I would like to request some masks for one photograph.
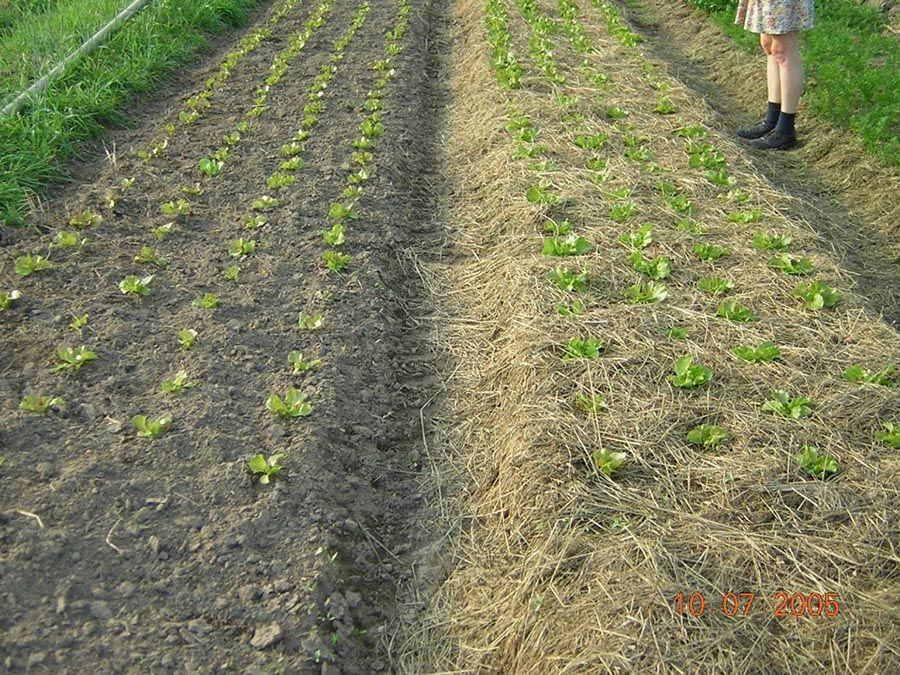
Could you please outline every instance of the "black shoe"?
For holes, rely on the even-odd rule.
[[[749,141],[749,145],[755,149],[766,150],[788,150],[794,148],[797,144],[797,137],[792,134],[786,134],[776,129],[760,138]]]
[[[758,139],[764,136],[770,132],[775,128],[775,123],[770,124],[765,120],[761,120],[761,121],[750,127],[740,129],[736,132],[738,136],[746,140]]]

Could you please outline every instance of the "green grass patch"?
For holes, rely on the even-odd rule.
[[[817,0],[814,29],[802,33],[801,46],[807,77],[806,101],[814,114],[840,128],[850,130],[860,138],[867,151],[888,166],[900,166],[900,48],[900,41],[887,30],[887,15],[871,7],[848,0]],[[759,37],[734,24],[736,2],[732,0],[689,0],[693,5],[710,13],[715,22],[743,49],[756,53],[760,52]]]
[[[258,0],[158,0],[147,7],[124,26],[101,48],[72,67],[51,85],[40,99],[17,115],[0,118],[0,222],[12,225],[24,224],[29,199],[44,192],[62,177],[65,164],[75,153],[80,144],[100,134],[108,124],[124,125],[127,121],[121,109],[131,96],[152,90],[171,69],[183,64],[206,44],[207,37],[239,24]],[[95,0],[63,0],[66,13],[74,8],[106,4]],[[42,16],[46,22],[58,14],[54,11]],[[32,26],[25,30],[33,33],[36,27]]]

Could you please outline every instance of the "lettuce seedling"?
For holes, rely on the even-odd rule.
[[[351,162],[362,167],[367,166],[371,162],[373,158],[372,152],[356,150],[351,155]]]
[[[264,485],[269,484],[271,480],[277,477],[285,468],[279,463],[286,455],[279,453],[271,455],[267,460],[262,454],[258,454],[250,458],[247,464],[248,469],[251,474],[258,477],[260,484]]]
[[[770,258],[767,262],[768,266],[781,271],[789,275],[804,276],[811,274],[813,271],[813,266],[810,260],[805,257],[795,257],[788,253],[784,252]]]
[[[198,165],[201,173],[208,177],[215,177],[221,174],[221,172],[224,166],[224,161],[209,157],[200,159]]]
[[[635,251],[629,256],[629,260],[637,271],[654,280],[661,280],[667,278],[671,272],[671,265],[670,261],[667,257],[659,256],[649,260],[642,255],[639,251]]]
[[[690,217],[684,217],[675,222],[675,226],[678,231],[697,235],[701,235],[706,233],[702,225]]]
[[[677,359],[674,365],[675,374],[668,377],[669,381],[679,388],[688,389],[696,388],[708,382],[712,379],[713,375],[712,371],[708,367],[698,364],[693,364],[692,356],[686,355]]]
[[[615,121],[624,119],[628,117],[629,115],[628,111],[627,111],[622,108],[617,106],[613,106],[606,109],[606,114],[610,119]]]
[[[223,272],[224,278],[228,281],[237,282],[239,278],[240,269],[237,265],[227,267]]]
[[[323,259],[327,267],[334,272],[340,273],[344,271],[351,260],[353,256],[333,250],[326,250],[323,254]]]
[[[173,394],[179,393],[187,389],[197,386],[193,383],[188,382],[188,374],[186,370],[183,369],[178,371],[176,375],[171,379],[164,379],[162,383],[162,393]]]
[[[701,446],[705,448],[712,448],[720,443],[725,441],[728,437],[727,431],[722,427],[708,424],[702,424],[692,429],[687,433],[686,438],[688,443]]]
[[[229,147],[233,147],[239,144],[241,138],[241,134],[237,131],[231,132],[233,133],[223,135],[221,140],[224,145]]]
[[[875,432],[875,436],[876,440],[880,441],[894,449],[900,449],[900,424],[896,424],[892,422],[884,422],[881,430]]]
[[[801,453],[795,456],[795,460],[797,464],[803,471],[812,476],[819,479],[824,480],[834,474],[838,471],[838,465],[835,458],[827,455],[820,454],[818,448],[808,445],[804,445]]]
[[[299,327],[304,330],[316,330],[320,328],[324,325],[324,316],[320,314],[314,315],[306,316],[301,312],[299,316],[298,323]]]
[[[692,215],[694,210],[694,205],[692,201],[685,196],[680,194],[676,194],[666,198],[666,201],[672,209],[678,213],[688,216]]]
[[[633,217],[638,212],[638,206],[636,202],[632,201],[627,201],[613,206],[609,215],[612,220],[618,223],[624,223]]]
[[[64,399],[60,397],[54,397],[40,396],[31,394],[25,396],[20,404],[20,409],[27,412],[41,415],[45,414],[52,408],[60,408],[64,406]]]
[[[819,310],[823,308],[833,308],[840,300],[840,295],[830,286],[823,282],[817,280],[798,284],[793,290],[792,295],[795,299],[802,300],[808,309]]]
[[[90,210],[86,210],[81,213],[70,218],[69,225],[75,229],[79,230],[98,225],[103,221],[103,217],[99,214]]]
[[[291,173],[303,170],[307,165],[305,161],[302,157],[296,156],[298,157],[293,157],[281,163],[279,167],[280,171]]]
[[[76,348],[64,347],[57,348],[57,356],[59,361],[54,368],[54,372],[59,372],[64,370],[75,371],[79,370],[85,363],[97,359],[97,354],[89,350],[84,345]]]
[[[781,357],[781,351],[772,341],[765,341],[755,348],[745,345],[738,345],[732,351],[737,357],[749,363],[757,364],[760,363],[769,363]]]
[[[682,327],[671,327],[667,332],[667,337],[670,339],[679,340],[683,340],[689,338],[689,332],[686,328]]]
[[[339,247],[345,243],[345,229],[343,224],[339,223],[335,223],[331,228],[331,229],[323,233],[323,238],[326,244],[330,246]]]
[[[136,430],[139,437],[147,438],[153,440],[160,436],[172,423],[172,417],[166,416],[153,420],[144,415],[137,415],[132,418],[132,423]]]
[[[593,157],[586,161],[585,167],[592,171],[602,171],[606,169],[608,165],[608,161],[606,159],[599,157]]]
[[[256,230],[265,225],[269,222],[267,217],[262,215],[251,215],[246,218],[243,225],[246,229]]]
[[[542,254],[547,256],[560,257],[579,255],[584,255],[590,251],[590,243],[583,237],[570,234],[563,237],[547,237],[543,239]]]
[[[716,317],[725,318],[731,321],[739,323],[754,322],[756,318],[750,309],[733,300],[729,300],[719,304],[716,311]]]
[[[346,219],[356,219],[358,216],[351,204],[346,204],[338,202],[333,202],[329,208],[329,216],[332,220],[340,222]]]
[[[191,196],[201,196],[204,191],[200,183],[194,183],[190,185],[185,185],[180,188],[182,193]]]
[[[166,259],[162,258],[157,251],[157,250],[150,246],[145,245],[142,246],[138,255],[134,257],[134,262],[142,264],[152,264],[162,268],[168,264]]]
[[[20,292],[16,289],[11,291],[0,291],[0,311],[5,311],[11,309],[16,300],[20,299]]]
[[[559,203],[561,201],[560,197],[552,193],[550,189],[551,187],[549,183],[542,183],[536,186],[533,186],[527,189],[525,195],[526,199],[529,203],[541,205],[551,205]]]
[[[82,248],[87,245],[89,240],[85,237],[81,237],[78,233],[65,230],[60,230],[57,235],[53,245],[59,248]]]
[[[690,139],[699,139],[704,138],[708,135],[706,129],[699,125],[688,125],[677,130],[676,133],[679,137]]]
[[[896,370],[895,366],[890,365],[877,372],[869,370],[860,365],[852,365],[845,369],[842,376],[844,380],[855,383],[872,384],[887,387],[895,387],[897,383],[894,374]]]
[[[641,281],[629,287],[624,293],[625,297],[633,304],[649,304],[662,301],[668,296],[668,292],[666,288],[663,284],[653,281]]]
[[[198,332],[192,329],[184,328],[178,332],[177,337],[179,341],[184,349],[190,349],[196,343]]]
[[[604,474],[610,476],[624,464],[626,459],[626,454],[622,452],[613,452],[603,449],[598,449],[593,454],[593,458],[596,468]]]
[[[567,268],[562,266],[554,266],[548,274],[548,279],[561,290],[569,292],[578,292],[586,289],[589,282],[589,278],[587,270],[577,273],[571,271]]]
[[[29,255],[17,257],[14,262],[15,272],[24,278],[36,273],[48,271],[53,268],[53,264],[47,259],[39,255]]]
[[[758,221],[761,219],[762,215],[761,209],[756,208],[748,211],[738,211],[730,213],[728,217],[729,222],[743,224],[750,224]]]
[[[597,415],[605,406],[605,398],[601,395],[596,394],[588,395],[580,392],[575,395],[575,403],[577,408],[584,413],[588,415]]]
[[[570,234],[572,229],[571,223],[567,220],[559,222],[549,219],[544,224],[544,231],[549,234],[557,236],[564,236]]]
[[[167,223],[152,230],[154,237],[159,241],[164,240],[171,232],[173,228],[174,224],[172,223]]]
[[[364,120],[361,126],[361,131],[364,137],[371,140],[382,136],[384,132],[383,123],[376,117],[377,113],[373,113],[371,117]]]
[[[604,347],[603,343],[600,339],[591,337],[586,339],[582,339],[578,337],[572,337],[564,347],[562,357],[564,361],[569,361],[579,359],[593,359],[599,357]]]
[[[676,113],[678,109],[676,105],[669,99],[664,97],[665,98],[660,99],[655,108],[654,107],[654,112],[664,115],[668,115]]]
[[[713,277],[704,277],[698,283],[698,288],[702,291],[711,295],[723,295],[734,288],[734,281]]]
[[[228,249],[230,256],[236,258],[242,258],[253,254],[256,250],[256,241],[252,239],[246,239],[241,237],[231,243]]]
[[[280,173],[276,172],[267,178],[267,187],[272,190],[275,190],[290,186],[294,184],[296,180],[295,176],[288,173]]]
[[[770,411],[795,420],[805,417],[810,416],[815,406],[813,399],[806,397],[801,397],[791,398],[789,394],[782,390],[774,390],[772,393],[772,398],[766,401],[762,406],[763,410]]]
[[[622,186],[610,191],[607,195],[608,198],[614,200],[628,200],[632,195],[633,189],[627,186]]]
[[[709,244],[697,243],[693,249],[694,253],[702,260],[707,261],[715,261],[729,254],[728,249]]]
[[[578,316],[584,313],[586,309],[586,304],[581,300],[575,300],[568,304],[564,303],[556,303],[554,306],[555,311],[561,316],[570,317]]]
[[[289,353],[288,358],[288,362],[293,368],[293,374],[300,374],[316,368],[322,364],[321,360],[315,360],[309,361],[305,360],[303,353],[299,351],[295,350]]]
[[[645,223],[635,231],[620,235],[619,242],[629,248],[640,250],[646,248],[654,241],[653,234],[653,223]]]
[[[75,331],[80,331],[87,325],[89,316],[86,312],[84,315],[78,316],[73,317],[73,320],[69,323],[68,328]]]
[[[711,183],[724,187],[732,187],[737,184],[737,179],[732,176],[730,176],[725,168],[720,168],[716,169],[706,170],[705,177]]]
[[[218,296],[212,293],[207,292],[196,298],[192,303],[194,306],[206,309],[213,309],[218,307],[220,303]]]
[[[172,218],[189,216],[191,212],[191,205],[187,200],[181,199],[164,203],[160,207],[161,214]]]
[[[575,138],[574,143],[577,146],[582,149],[587,150],[599,151],[604,147],[609,137],[605,133],[600,132],[590,135],[580,135]]]
[[[152,291],[149,285],[153,279],[152,275],[141,278],[132,274],[125,277],[119,284],[120,291],[124,294],[133,294],[141,296],[146,296],[150,295]]]
[[[307,400],[305,395],[295,388],[290,388],[286,391],[284,399],[276,394],[271,395],[266,402],[266,408],[275,415],[282,418],[289,419],[309,416],[312,411],[312,406]]]
[[[755,235],[752,241],[753,246],[758,250],[763,251],[786,251],[794,239],[789,235],[770,234],[760,229]]]
[[[265,195],[252,201],[252,206],[253,210],[263,212],[268,212],[273,210],[279,206],[279,200],[267,195]]]

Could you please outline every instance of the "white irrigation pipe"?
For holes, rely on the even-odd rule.
[[[100,46],[106,38],[152,0],[135,0],[71,54],[38,80],[3,109],[0,113],[5,116],[14,114],[22,109],[29,100],[43,93],[50,81],[62,73],[69,65],[92,52]]]

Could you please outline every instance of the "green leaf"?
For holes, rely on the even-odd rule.
[[[601,340],[593,337],[585,339],[574,337],[565,346],[563,352],[563,359],[567,361],[579,359],[590,359],[597,358],[600,354],[603,348],[603,344]]]
[[[733,281],[715,277],[707,277],[700,279],[697,287],[702,291],[711,295],[723,295],[734,288],[735,285]]]
[[[834,474],[838,471],[838,465],[836,459],[830,456],[820,454],[818,448],[808,445],[804,445],[801,453],[795,456],[795,461],[802,470],[814,477],[823,480]]]
[[[791,398],[789,394],[782,390],[775,390],[772,394],[772,398],[766,401],[763,405],[763,409],[789,418],[797,420],[803,417],[810,416],[816,405],[812,398],[802,397]]]
[[[732,351],[736,356],[749,363],[769,363],[781,357],[781,351],[775,344],[770,341],[764,341],[758,347],[754,348],[744,345],[737,346]]]
[[[133,294],[141,296],[148,296],[152,292],[149,285],[153,278],[152,275],[140,278],[135,275],[127,275],[119,284],[120,291],[124,294]]]
[[[794,289],[792,295],[795,299],[802,300],[810,310],[819,310],[825,308],[833,308],[841,300],[839,295],[829,284],[816,280],[814,281],[799,283]]]
[[[875,432],[876,440],[881,441],[893,449],[900,449],[900,423],[896,424],[892,422],[884,422],[881,430]]]
[[[177,336],[179,341],[185,349],[190,349],[196,342],[198,334],[196,330],[185,328],[178,332]]]
[[[564,237],[547,237],[543,239],[542,254],[547,256],[560,257],[579,255],[583,255],[589,252],[591,247],[587,239],[573,234],[569,234]]]
[[[648,304],[663,301],[668,295],[668,291],[664,285],[653,281],[642,281],[629,287],[625,292],[625,297],[632,303],[636,303]]]
[[[727,432],[723,427],[707,424],[702,424],[692,429],[687,433],[686,438],[689,443],[707,448],[714,447],[728,438]]]
[[[897,383],[894,375],[896,368],[891,365],[887,366],[879,371],[872,371],[860,365],[852,365],[845,369],[842,376],[844,380],[855,383],[872,384],[887,387],[895,387]]]
[[[15,272],[22,277],[27,277],[33,274],[51,270],[54,266],[49,260],[39,255],[26,255],[15,258],[14,265]]]
[[[608,476],[610,476],[624,464],[626,460],[626,454],[622,452],[613,452],[603,449],[598,449],[593,454],[594,462],[598,470]]]
[[[733,300],[729,300],[719,304],[716,313],[716,317],[725,318],[734,322],[743,323],[755,321],[756,318],[750,309]]]
[[[769,259],[767,263],[770,267],[777,269],[789,275],[804,276],[811,274],[814,269],[810,259],[803,257],[796,257],[783,252]]]
[[[619,240],[624,246],[634,249],[643,249],[647,247],[654,241],[653,236],[653,223],[646,223],[633,232],[620,235]]]
[[[554,266],[548,274],[548,280],[562,290],[569,292],[583,291],[587,288],[589,281],[588,271],[584,270],[580,273],[576,273],[563,266]]]
[[[693,364],[692,356],[686,355],[677,359],[674,366],[675,374],[669,376],[669,381],[679,388],[688,389],[696,388],[708,382],[712,379],[713,373],[708,367],[698,364]]]

